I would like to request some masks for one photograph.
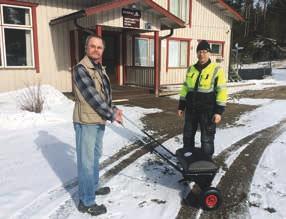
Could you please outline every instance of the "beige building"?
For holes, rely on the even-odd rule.
[[[104,54],[103,63],[106,67],[113,84],[122,85],[135,85],[152,89],[158,94],[160,87],[168,85],[181,84],[184,80],[187,67],[196,61],[196,47],[199,41],[203,39],[210,41],[213,53],[212,60],[220,63],[227,72],[229,64],[229,59],[232,24],[233,20],[243,21],[242,17],[222,0],[97,0],[28,0],[24,1],[6,0],[0,0],[1,13],[0,24],[1,28],[0,41],[0,92],[18,89],[40,80],[42,84],[49,84],[64,92],[71,91],[71,69],[84,55],[84,45],[86,37],[93,32],[103,37],[106,42],[106,49]]]

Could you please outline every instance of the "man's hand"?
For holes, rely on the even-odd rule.
[[[182,117],[184,113],[184,111],[180,110],[178,110],[177,113],[179,117]]]
[[[220,123],[221,119],[221,115],[219,114],[214,114],[214,117],[213,115],[212,121],[216,124]]]
[[[121,124],[123,123],[123,117],[122,119],[123,113],[123,111],[118,109],[117,109],[115,113],[115,121]]]

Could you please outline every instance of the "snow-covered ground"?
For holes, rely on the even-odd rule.
[[[0,143],[1,147],[0,154],[0,218],[6,218],[32,202],[39,196],[44,194],[68,182],[76,177],[75,139],[72,121],[73,102],[69,100],[62,94],[58,91],[50,86],[43,86],[42,91],[45,101],[44,109],[43,113],[38,114],[20,110],[19,99],[25,90],[21,90],[7,93],[0,94]],[[140,133],[126,122],[125,128],[117,124],[108,124],[107,126],[104,138],[104,144],[102,161],[114,154],[124,146],[132,143]],[[161,111],[157,109],[145,109],[137,107],[133,107],[119,106],[130,119],[138,124],[139,128],[143,126],[140,120],[145,114]]]
[[[50,86],[43,86],[43,94],[46,100],[43,114],[36,114],[20,110],[18,104],[20,95],[24,90],[0,94],[0,197],[0,218],[91,218],[87,215],[78,213],[73,199],[77,200],[76,191],[78,187],[70,188],[61,186],[71,184],[76,176],[76,165],[74,132],[72,124],[72,116],[73,102],[69,100],[59,92]],[[183,195],[190,189],[176,182],[182,177],[175,171],[156,158],[154,154],[145,154],[106,183],[111,187],[112,193],[105,197],[98,197],[98,202],[107,205],[108,213],[98,218],[175,218],[181,206],[180,202]],[[285,132],[271,144],[265,152],[257,168],[253,181],[250,194],[250,201],[256,205],[250,208],[250,212],[253,218],[286,218],[286,211],[282,208],[286,202],[286,176],[283,170],[285,153],[286,137]],[[286,100],[256,99],[241,99],[236,101],[240,104],[258,105],[256,109],[241,116],[236,125],[217,130],[216,141],[216,155],[235,142],[253,133],[278,123],[286,117]],[[123,147],[135,141],[137,136],[143,134],[131,124],[125,121],[124,128],[117,124],[108,123],[104,139],[104,148],[101,162],[117,152]],[[140,118],[149,113],[158,112],[158,109],[146,109],[135,107],[119,106],[131,120],[143,128]],[[276,83],[268,86],[285,85],[286,81],[286,70],[276,69],[273,78],[264,80],[272,80]],[[164,145],[173,151],[182,146],[182,134],[165,142]],[[226,162],[229,167],[243,148],[234,153]],[[255,81],[257,89],[263,89],[264,85]],[[241,86],[241,90],[253,88],[253,84],[251,87]],[[195,140],[199,143],[199,134]],[[275,213],[268,212],[275,209]],[[221,179],[217,178],[216,184]]]
[[[271,61],[271,63],[268,61],[261,62],[249,64],[245,64],[241,65],[242,68],[249,69],[266,68],[272,66],[272,68],[282,68],[286,66],[286,60],[280,60],[276,61]]]
[[[135,163],[124,170],[116,177],[111,180],[108,184],[113,189],[111,197],[99,199],[106,204],[110,212],[99,218],[134,218],[136,214],[136,218],[175,218],[181,206],[180,202],[182,197],[187,194],[188,188],[176,183],[182,176],[164,164],[158,163],[155,155],[148,154],[137,160]],[[278,123],[282,120],[286,118],[286,113],[283,113],[279,116],[273,117],[273,111],[276,111],[286,106],[286,100],[280,101],[272,101],[267,99],[263,100],[247,99],[241,99],[242,104],[258,105],[259,107],[251,113],[245,113],[237,123],[237,126],[218,130],[216,137],[216,154],[218,154],[235,142],[253,133]],[[173,152],[182,146],[182,134],[163,143],[168,148]],[[247,145],[234,152],[232,156],[225,162],[229,167],[239,154]],[[276,164],[267,164],[281,167],[281,171],[284,165],[280,160],[270,159]],[[274,193],[272,201],[282,200],[286,201],[286,197],[276,197]],[[71,218],[80,218],[80,214],[74,209]],[[283,183],[286,179],[284,173],[284,180],[279,183],[280,187],[285,191],[286,187]],[[268,212],[262,211],[259,218],[267,218]],[[214,179],[216,185],[224,173],[222,172],[218,177]],[[286,211],[282,207],[275,210],[280,211],[277,215],[281,214]],[[200,138],[199,133],[196,137],[197,144],[199,144]],[[265,185],[265,181],[261,179],[260,184]],[[281,193],[276,193],[276,195],[281,196]],[[264,180],[270,180],[266,176]],[[260,172],[257,176],[261,176]],[[257,194],[264,194],[260,192]]]
[[[286,84],[286,78],[285,69],[273,69],[272,72],[272,76],[266,77],[265,79],[259,80],[248,80],[240,82],[232,82],[228,83],[229,94],[230,93],[231,94],[239,92],[246,90],[261,90],[265,88],[279,86],[285,86]]]
[[[269,145],[265,151],[257,169],[256,170],[252,183],[250,195],[250,202],[252,206],[250,209],[251,214],[253,219],[269,218],[274,219],[279,219],[286,218],[286,211],[284,207],[286,204],[286,173],[285,169],[286,145],[286,134],[285,132],[280,136],[270,145]]]
[[[269,62],[270,61],[267,61],[263,62],[249,64],[245,64],[241,65],[241,68],[246,69],[253,69],[262,68],[266,68],[270,67],[273,63]]]

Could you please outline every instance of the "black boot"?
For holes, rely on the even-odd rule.
[[[102,187],[98,189],[95,193],[95,195],[105,195],[109,194],[111,190],[110,191],[110,187]]]
[[[86,206],[81,202],[83,201],[80,201],[78,206],[78,210],[83,213],[87,213],[93,216],[97,216],[103,214],[105,214],[107,211],[106,207],[103,205],[99,205],[95,204],[90,206]]]

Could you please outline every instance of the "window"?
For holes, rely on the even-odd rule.
[[[189,0],[169,0],[169,11],[186,22],[188,21],[189,5]]]
[[[141,38],[137,37],[135,38],[134,58],[134,65],[137,66],[153,67],[154,65],[154,41],[153,39],[145,38]]]
[[[184,68],[188,67],[189,47],[189,42],[185,40],[169,40],[168,47],[168,67],[175,68]]]
[[[33,33],[32,14],[32,10],[30,7],[26,7],[11,5],[6,5],[2,4],[1,7],[0,31],[1,33],[0,41],[1,49],[1,59],[0,61],[1,67],[15,67],[19,68],[33,67],[35,66],[34,55]]]
[[[223,55],[223,43],[211,43],[210,41],[211,52],[212,50],[212,55]]]

